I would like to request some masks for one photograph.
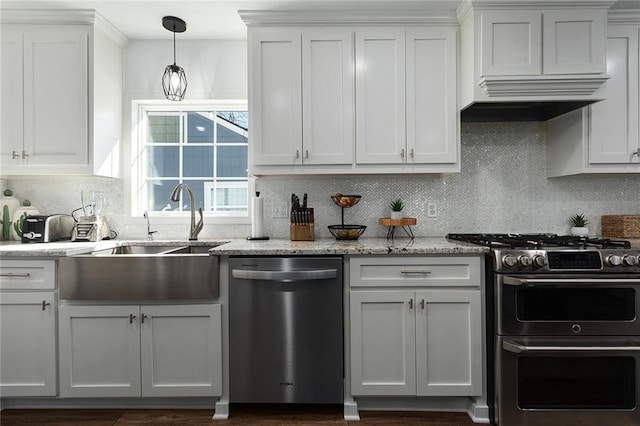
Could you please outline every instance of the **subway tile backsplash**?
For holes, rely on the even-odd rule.
[[[358,205],[344,211],[345,223],[367,225],[364,237],[383,237],[387,228],[378,225],[378,218],[389,216],[388,202],[400,197],[405,203],[404,215],[417,218],[417,224],[413,229],[415,236],[441,236],[451,232],[542,232],[565,233],[569,232],[568,217],[576,213],[584,213],[591,222],[591,234],[600,233],[600,216],[604,214],[640,214],[640,175],[589,175],[547,179],[544,122],[511,123],[462,123],[462,172],[443,176],[419,175],[400,175],[297,177],[263,177],[257,180],[257,188],[265,199],[265,233],[273,238],[289,238],[289,219],[271,217],[273,202],[289,202],[292,191],[300,196],[305,192],[309,194],[309,205],[315,208],[316,238],[331,238],[326,226],[340,223],[340,208],[331,201],[329,196],[337,192],[363,195]],[[2,183],[10,187],[21,200],[27,198],[44,213],[69,213],[80,205],[80,190],[85,189],[104,190],[110,194],[106,216],[111,226],[123,238],[146,238],[146,226],[137,217],[134,221],[124,209],[124,181],[117,179],[46,176],[8,179]],[[250,234],[250,225],[213,225],[206,222],[199,239],[242,238]],[[153,224],[156,239],[186,239],[187,226]],[[426,201],[437,203],[438,218],[427,218]],[[395,235],[403,235],[399,229]]]

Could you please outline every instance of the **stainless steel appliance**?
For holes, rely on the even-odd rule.
[[[488,394],[493,422],[502,425],[640,425],[640,271],[640,250],[632,249],[627,241],[553,235],[449,234],[448,238],[492,246],[487,262],[488,385]]]
[[[33,242],[52,242],[70,239],[75,222],[72,216],[59,214],[52,215],[38,215],[28,216],[23,220],[22,235],[22,243]]]
[[[106,194],[101,191],[82,191],[81,196],[83,215],[77,221],[77,223],[73,229],[71,236],[72,241],[99,241],[111,238],[111,231],[105,217],[101,214],[106,205]]]
[[[232,257],[229,262],[230,368],[230,403],[326,403],[337,404],[343,402],[343,346],[342,259],[338,257]]]

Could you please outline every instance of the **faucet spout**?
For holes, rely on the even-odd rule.
[[[199,233],[202,229],[203,225],[203,217],[202,208],[198,208],[199,215],[200,217],[198,222],[196,224],[195,217],[195,201],[193,192],[189,185],[185,184],[179,183],[173,190],[170,197],[171,201],[175,202],[180,201],[181,190],[183,189],[187,191],[189,197],[190,205],[190,224],[189,241],[196,241]]]

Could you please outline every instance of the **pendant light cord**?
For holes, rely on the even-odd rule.
[[[174,61],[174,65],[176,65],[176,44],[175,40],[176,34],[175,22],[173,25],[173,45]]]

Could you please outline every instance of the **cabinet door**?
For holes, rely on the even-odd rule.
[[[23,50],[22,33],[14,29],[13,25],[3,25],[0,40],[0,70],[1,74],[0,99],[0,152],[1,164],[13,164],[20,162],[23,148]]]
[[[53,292],[42,292],[38,293],[3,293],[0,298],[0,396],[5,397],[48,396],[56,396],[56,346],[55,297]]]
[[[353,60],[353,35],[350,30],[332,29],[313,29],[305,30],[302,35],[303,113],[303,163],[308,164],[351,164],[353,160],[354,135],[353,130],[354,75]]]
[[[360,164],[385,164],[404,163],[406,158],[405,107],[405,30],[387,29],[365,31],[356,31],[356,162]]]
[[[543,15],[543,73],[547,75],[570,74],[600,74],[605,72],[606,53],[605,49],[606,31],[606,10],[581,10],[576,8],[571,10],[561,10],[545,11]]]
[[[408,31],[406,37],[407,89],[406,93],[407,133],[407,148],[408,152],[407,163],[457,163],[459,142],[458,133],[457,80],[457,31],[452,28],[434,28]]]
[[[542,16],[540,11],[483,11],[481,18],[481,76],[538,75],[542,74]]]
[[[157,397],[198,396],[222,396],[222,364],[221,307],[217,305],[193,305],[141,306],[142,377],[142,395]]]
[[[289,165],[302,163],[302,103],[301,70],[301,32],[293,30],[252,30],[249,35],[249,97],[251,140],[250,148],[253,165]]]
[[[416,292],[416,348],[417,394],[435,396],[482,395],[482,339],[481,296],[479,290],[425,290]]]
[[[352,395],[416,395],[415,359],[415,310],[414,291],[351,291],[350,296],[350,316],[351,384]]]
[[[53,165],[76,164],[86,164],[88,160],[89,117],[88,100],[88,33],[84,26],[55,28],[52,26],[37,30],[24,31],[24,139],[25,151],[29,156],[26,160],[26,164],[46,164]]]
[[[60,395],[64,397],[132,397],[141,395],[140,374],[140,345],[139,306],[72,306],[64,305],[59,307],[60,387]]]
[[[639,123],[640,119],[639,102],[639,81],[640,77],[639,56],[639,31],[637,27],[611,25],[608,30],[607,55],[607,73],[611,78],[605,83],[606,99],[590,105],[591,119],[589,150],[589,163],[596,164],[626,164],[640,161],[637,155],[632,154],[639,148]]]

